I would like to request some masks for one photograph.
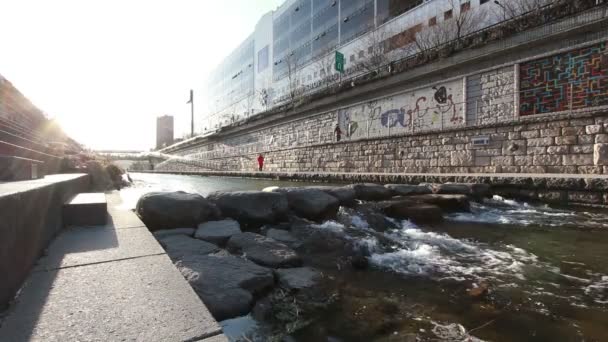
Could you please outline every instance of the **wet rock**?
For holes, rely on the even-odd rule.
[[[470,205],[468,197],[464,195],[448,195],[433,194],[429,195],[422,195],[410,196],[404,199],[413,201],[418,202],[435,205],[439,207],[444,211],[449,212],[466,212],[470,211]]]
[[[274,271],[277,275],[280,284],[283,288],[291,290],[300,290],[312,287],[316,284],[318,279],[320,275],[317,271],[309,267],[303,267],[299,268],[281,269]]]
[[[368,183],[363,184],[354,184],[349,186],[355,191],[357,199],[367,201],[374,201],[385,200],[391,198],[392,194],[391,190],[381,185]]]
[[[364,270],[368,268],[369,266],[369,262],[368,258],[362,255],[354,255],[356,256],[351,257],[350,261],[353,268],[357,270]]]
[[[285,218],[289,210],[287,199],[285,195],[281,193],[257,191],[244,191],[240,192],[216,192],[209,195],[208,199],[215,202],[222,212],[225,217],[233,218],[243,224],[251,225],[269,223],[275,223]]]
[[[467,289],[467,292],[470,297],[476,298],[480,298],[488,294],[489,289],[489,285],[487,283],[483,282],[479,284],[474,284],[474,286],[469,289]]]
[[[218,247],[210,243],[192,238],[192,237],[184,235],[171,235],[159,239],[160,243],[173,260],[179,260],[186,256],[195,255],[206,255],[219,251]]]
[[[351,187],[346,186],[342,187],[320,186],[316,186],[312,187],[307,188],[317,189],[323,191],[332,196],[338,199],[340,203],[340,205],[347,206],[351,205],[355,203],[356,195],[355,190]]]
[[[195,228],[200,222],[204,222],[208,220],[218,218],[220,215],[218,208],[212,203],[200,195],[187,193],[181,192],[154,192],[143,195],[137,202],[136,211],[138,215],[150,230],[153,231],[164,229],[169,229],[189,227]]]
[[[486,197],[490,195],[491,188],[489,184],[477,183],[448,183],[444,184],[440,184],[435,186],[434,191],[437,194],[457,194],[471,196],[475,198],[482,198]]]
[[[247,314],[252,307],[255,296],[270,288],[274,285],[274,278],[271,270],[257,265],[247,260],[232,256],[211,256],[191,256],[183,259],[176,264],[186,279],[201,298],[215,318],[219,321]]]
[[[220,245],[224,245],[228,240],[232,236],[241,232],[240,226],[238,222],[234,220],[230,219],[218,221],[211,221],[200,224],[199,225],[194,236],[195,238],[210,242],[216,244]]]
[[[248,232],[234,235],[228,240],[227,249],[234,253],[242,253],[248,259],[258,264],[265,266],[274,268],[287,267],[296,267],[301,264],[301,260],[294,250],[284,244],[277,241],[258,234]]]
[[[409,219],[417,223],[421,223],[438,222],[443,220],[443,213],[440,207],[436,205],[416,202],[406,200],[402,201],[392,201],[384,203],[383,212],[388,216],[401,219]]]
[[[395,196],[400,196],[419,195],[430,194],[433,192],[431,187],[427,185],[415,185],[393,184],[386,184],[385,187],[391,190],[392,194]]]
[[[285,230],[277,229],[270,229],[266,231],[266,235],[267,237],[275,240],[289,245],[290,244],[297,243],[298,239],[295,237],[289,232]]]
[[[195,232],[195,228],[175,228],[177,229],[159,230],[154,232],[153,234],[157,239],[161,239],[169,236],[182,235],[189,236],[193,236]]]
[[[286,194],[289,206],[298,216],[312,220],[320,220],[335,217],[340,205],[339,200],[323,191],[315,189],[305,188],[294,188],[290,189],[279,189]]]

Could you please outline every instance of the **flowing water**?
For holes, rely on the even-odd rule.
[[[322,251],[315,254],[303,254],[305,263],[319,269],[328,280],[322,285],[337,298],[325,310],[318,312],[309,325],[294,332],[288,337],[290,341],[608,341],[608,216],[607,212],[570,208],[553,208],[540,204],[528,204],[496,196],[481,203],[473,203],[471,213],[447,214],[443,223],[428,225],[417,225],[409,221],[399,221],[384,217],[382,224],[364,208],[341,208],[337,220],[309,225],[315,229],[348,243],[368,257],[370,267],[360,272],[345,264],[334,251]],[[205,194],[217,190],[261,189],[268,186],[300,186],[304,183],[167,175],[134,174],[136,186],[123,192],[123,196],[135,199],[143,192],[158,190],[183,190]],[[222,322],[226,333],[236,340],[245,335],[250,340],[265,340],[263,324],[248,317]]]

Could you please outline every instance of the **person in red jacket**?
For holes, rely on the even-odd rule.
[[[257,159],[259,167],[259,171],[262,171],[264,162],[264,158],[262,154],[259,154],[258,158]]]

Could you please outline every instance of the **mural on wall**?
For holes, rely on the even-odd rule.
[[[597,106],[608,105],[608,50],[605,42],[595,45],[532,61],[520,65],[520,112],[522,116],[562,111]]]
[[[338,110],[338,121],[342,131],[345,132],[347,138],[360,138],[382,135],[404,133],[414,131],[425,131],[458,126],[464,124],[463,101],[463,81],[459,79],[450,82],[368,102],[363,104]]]

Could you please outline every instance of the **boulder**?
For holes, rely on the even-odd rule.
[[[230,237],[241,232],[240,226],[238,222],[234,220],[230,219],[218,221],[210,221],[200,224],[194,235],[195,238],[210,242],[215,244],[222,245],[226,243]]]
[[[195,232],[195,228],[174,228],[176,229],[159,230],[154,232],[153,234],[157,239],[161,239],[169,236],[182,235],[189,236],[193,236]]]
[[[289,267],[296,267],[301,264],[301,260],[294,250],[284,244],[277,241],[258,234],[248,232],[234,235],[228,240],[227,249],[234,253],[242,253],[248,259],[260,265],[274,268]]]
[[[471,196],[475,198],[480,198],[489,197],[491,188],[489,184],[477,183],[447,183],[445,184],[441,184],[435,185],[434,193],[439,194],[455,194],[466,195]]]
[[[355,184],[348,186],[355,191],[356,197],[357,199],[367,201],[377,201],[389,199],[393,196],[391,190],[381,185],[375,184],[365,183],[367,184]]]
[[[285,195],[281,193],[257,191],[244,191],[240,192],[216,192],[209,195],[208,198],[216,203],[222,212],[224,216],[232,218],[238,221],[242,224],[252,225],[278,222],[286,217],[289,209],[287,199]]]
[[[393,196],[402,196],[417,195],[430,194],[433,192],[431,187],[426,185],[416,185],[394,184],[386,184],[385,187],[392,191]]]
[[[151,231],[188,227],[194,228],[201,222],[216,218],[220,216],[219,210],[215,205],[198,194],[185,193],[186,192],[154,192],[143,195],[137,202],[136,211],[138,215]]]
[[[401,219],[409,219],[417,223],[425,223],[442,221],[443,217],[443,212],[437,205],[421,203],[405,200],[397,201],[386,202],[383,208],[383,212],[388,216]]]
[[[464,195],[449,195],[432,194],[428,195],[421,195],[411,196],[404,198],[409,200],[419,202],[435,205],[439,207],[444,211],[449,212],[466,212],[470,211],[470,205],[468,197]]]
[[[250,311],[253,305],[255,296],[270,288],[274,285],[274,278],[271,270],[257,265],[242,258],[231,256],[188,256],[176,264],[189,283],[206,305],[217,321],[245,315]]]
[[[219,248],[213,244],[184,235],[172,235],[159,239],[160,243],[173,260],[180,260],[186,256],[197,255],[205,255],[217,252]]]
[[[298,242],[298,240],[289,232],[285,230],[277,229],[270,229],[266,231],[266,237],[289,245],[290,244]]]
[[[321,220],[335,217],[340,205],[339,200],[323,191],[317,189],[305,188],[285,188],[277,190],[277,191],[285,193],[287,198],[289,207],[299,216],[311,220]]]
[[[290,290],[300,290],[312,287],[316,284],[318,279],[321,275],[316,271],[309,267],[303,267],[299,268],[281,269],[274,271],[277,275],[279,283],[283,288]]]
[[[324,186],[312,186],[308,188],[320,190],[338,199],[340,203],[340,205],[347,206],[354,204],[356,199],[356,195],[355,191],[352,187],[346,186],[342,187]]]

